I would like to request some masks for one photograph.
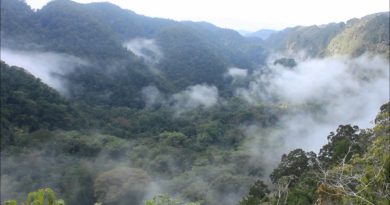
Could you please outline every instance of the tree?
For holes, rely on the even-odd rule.
[[[358,143],[359,137],[359,126],[344,125],[340,125],[335,133],[332,131],[328,137],[328,143],[322,147],[319,154],[319,158],[324,166],[329,166],[334,163],[336,163],[343,159],[348,152],[348,154],[345,159],[347,163],[351,158],[353,154],[361,153],[362,149]]]
[[[349,204],[389,204],[390,198],[390,156],[388,155],[390,148],[389,136],[390,132],[389,102],[381,107],[380,111],[375,120],[375,127],[371,130],[361,133],[364,135],[370,134],[368,140],[369,142],[367,146],[360,148],[365,151],[362,155],[358,153],[352,154],[354,144],[350,145],[343,158],[336,163],[330,168],[320,166],[321,174],[319,178],[321,184],[316,191],[318,195],[317,204],[325,202],[343,201]],[[355,132],[349,126],[347,130],[350,134]],[[344,131],[340,133],[349,133]],[[332,144],[334,147],[338,144]],[[332,150],[331,147],[327,150]]]
[[[314,153],[307,153],[305,152],[301,149],[296,149],[292,151],[287,155],[286,154],[282,155],[281,161],[277,168],[271,173],[270,177],[273,183],[276,183],[281,177],[286,176],[294,176],[294,178],[298,178],[300,176],[309,168],[310,168],[310,160]]]

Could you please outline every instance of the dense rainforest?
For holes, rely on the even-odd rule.
[[[255,37],[261,33],[244,36],[233,30],[220,28],[206,22],[177,21],[143,16],[109,3],[80,4],[69,0],[53,0],[41,9],[33,10],[22,0],[1,0],[1,181],[1,204],[13,205],[17,203],[31,204],[108,205],[189,205],[330,204],[389,204],[390,174],[389,33],[389,12],[379,13],[344,22],[315,26],[286,28],[280,31],[267,31],[267,38]]]

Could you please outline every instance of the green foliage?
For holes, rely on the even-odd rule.
[[[288,196],[286,200],[287,204],[292,204],[309,205],[314,204],[315,200],[315,192],[318,186],[318,180],[316,175],[316,171],[309,171],[303,174],[302,174],[298,181],[290,188]]]
[[[292,176],[296,179],[300,177],[306,170],[310,169],[310,164],[314,161],[310,158],[313,156],[314,153],[307,153],[302,150],[303,149],[298,149],[291,151],[287,156],[286,154],[282,155],[281,161],[277,168],[271,173],[270,177],[272,181],[272,182],[276,183],[281,177],[286,176]]]
[[[6,201],[2,204],[5,205],[17,205],[17,202],[14,200],[8,200],[10,201]]]
[[[158,35],[158,41],[162,48],[162,50],[165,56],[160,66],[166,77],[176,85],[179,87],[184,88],[191,85],[205,83],[217,85],[221,85],[223,81],[221,73],[224,73],[226,66],[220,56],[205,43],[197,34],[196,30],[182,25],[168,28],[161,31]]]
[[[362,149],[359,144],[360,137],[358,133],[359,129],[357,126],[345,125],[340,125],[335,133],[331,132],[328,138],[329,143],[323,146],[323,147],[320,151],[319,155],[319,159],[323,162],[325,166],[329,166],[333,164],[337,163],[345,157],[347,162],[350,160],[353,154],[360,154]]]
[[[30,132],[39,130],[40,129],[73,129],[83,125],[83,119],[80,117],[78,112],[62,97],[56,91],[44,84],[38,79],[20,68],[14,67],[10,67],[2,61],[1,64],[1,98],[1,125],[2,129],[1,140],[2,145],[9,144],[14,146],[17,141],[17,133],[14,131],[16,127],[21,128]]]
[[[61,199],[57,200],[55,194],[50,188],[45,188],[47,189],[40,189],[36,191],[32,192],[29,193],[25,202],[23,203],[22,201],[21,205],[65,205],[65,202]],[[4,201],[3,205],[17,205],[17,202],[14,200]]]
[[[386,154],[390,149],[389,135],[390,131],[389,103],[385,103],[380,109],[375,121],[375,125],[373,129],[359,130],[357,126],[353,127],[349,125],[340,125],[336,133],[331,133],[328,138],[330,142],[323,146],[318,157],[312,152],[306,153],[300,149],[294,150],[287,155],[283,155],[281,162],[277,168],[272,172],[271,177],[275,187],[272,189],[270,194],[251,194],[252,190],[256,190],[256,184],[251,187],[250,193],[240,201],[240,205],[245,204],[308,204],[338,204],[342,205],[349,204],[388,204],[390,197],[388,190],[390,183],[390,157]]]
[[[165,131],[159,135],[159,137],[161,140],[162,141],[168,145],[175,147],[181,147],[186,144],[186,142],[188,139],[189,138],[182,133],[178,132],[169,132]]]

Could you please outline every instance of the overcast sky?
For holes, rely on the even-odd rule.
[[[389,11],[389,0],[103,0],[113,3],[123,8],[129,9],[143,15],[154,17],[160,17],[178,20],[207,21],[221,27],[243,30],[253,31],[266,28],[273,29],[280,29],[293,26],[300,25],[326,24],[332,22],[341,22],[356,17],[361,17],[369,14],[378,12]],[[39,9],[50,0],[25,0],[31,7]],[[97,2],[102,0],[75,0],[80,3]]]

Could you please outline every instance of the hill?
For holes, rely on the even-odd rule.
[[[130,104],[136,106],[142,106],[136,99],[140,97],[139,90],[149,84],[153,84],[161,90],[173,92],[194,84],[200,83],[215,84],[221,89],[225,89],[220,74],[226,72],[228,67],[241,67],[252,69],[263,62],[265,56],[262,47],[254,40],[246,39],[233,30],[222,29],[206,23],[179,22],[163,19],[149,18],[107,3],[80,4],[67,0],[55,0],[34,13],[23,1],[6,0],[2,1],[2,40],[4,47],[37,51],[46,51],[64,53],[83,58],[91,63],[88,68],[80,68],[82,72],[69,74],[68,78],[73,86],[69,88],[73,97],[78,98],[90,99],[90,92],[97,96],[97,103],[103,103],[108,100],[103,98],[108,91],[116,93],[112,96],[125,96],[129,93],[124,90],[130,90],[132,94],[123,102],[114,102],[119,105]],[[102,83],[100,90],[91,90],[92,86],[84,84],[91,81]],[[106,74],[108,69],[113,76],[120,76],[124,79],[114,81]],[[115,101],[114,97],[109,101]],[[29,19],[26,24],[25,19]],[[128,82],[132,82],[130,87]],[[111,85],[113,83],[119,86]]]

